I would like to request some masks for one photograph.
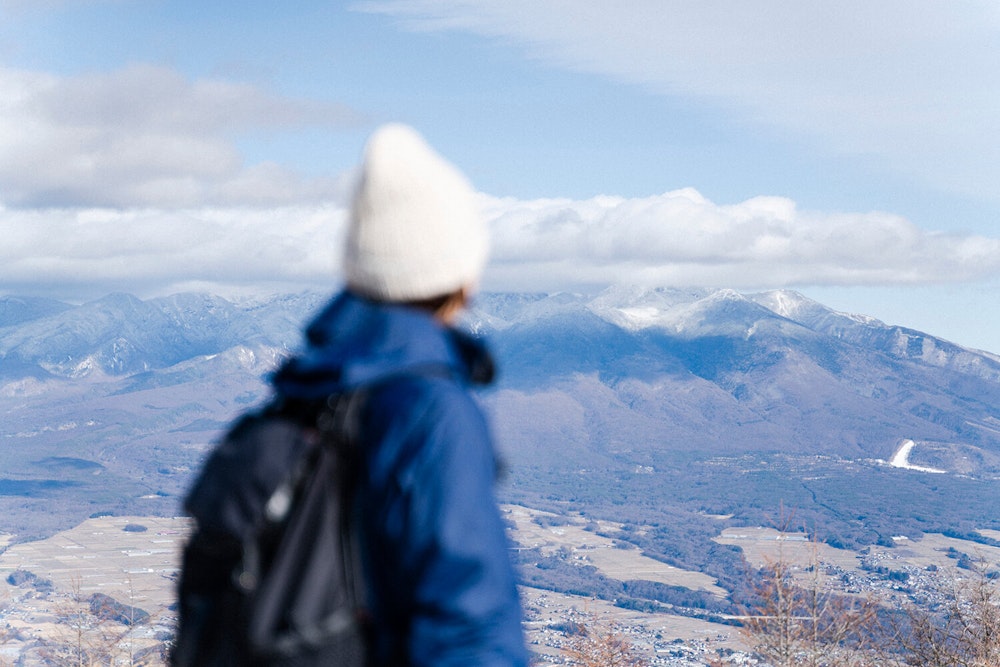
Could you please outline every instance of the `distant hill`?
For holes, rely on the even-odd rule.
[[[611,289],[598,295],[483,294],[467,319],[469,327],[490,337],[501,361],[501,382],[482,396],[510,471],[500,489],[502,497],[544,508],[604,516],[648,527],[637,540],[655,557],[689,565],[724,561],[730,551],[709,541],[724,526],[765,523],[784,506],[821,538],[836,544],[890,543],[893,535],[945,530],[976,537],[976,528],[1000,528],[1000,357],[866,317],[836,312],[791,291],[740,294],[733,291]],[[78,306],[46,300],[0,297],[0,523],[0,530],[35,537],[97,513],[175,514],[190,476],[219,430],[240,411],[265,398],[267,372],[299,345],[301,325],[327,296],[304,293],[236,303],[208,295],[186,294],[147,300],[116,294]],[[936,475],[886,464],[908,439],[912,464],[947,471]]]

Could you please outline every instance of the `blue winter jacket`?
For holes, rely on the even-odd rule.
[[[356,387],[371,387],[361,418],[363,457],[359,497],[369,600],[374,617],[376,664],[397,667],[507,667],[528,665],[522,636],[520,607],[504,529],[493,494],[496,470],[494,449],[483,414],[469,394],[468,384],[492,379],[492,364],[482,343],[442,325],[427,313],[403,306],[375,303],[345,292],[335,297],[306,329],[307,349],[280,369],[273,380],[277,391],[294,398],[313,399]]]

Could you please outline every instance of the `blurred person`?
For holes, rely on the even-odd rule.
[[[394,123],[376,130],[366,146],[343,250],[344,287],[305,329],[306,349],[283,365],[272,380],[276,393],[292,401],[317,401],[334,394],[362,390],[365,396],[357,417],[359,454],[356,500],[374,665],[400,667],[525,667],[528,661],[521,628],[521,613],[507,539],[493,491],[497,473],[495,449],[485,417],[469,392],[473,385],[490,383],[495,367],[483,342],[456,328],[456,322],[476,288],[487,259],[490,238],[470,184],[458,170],[431,149],[414,129]]]

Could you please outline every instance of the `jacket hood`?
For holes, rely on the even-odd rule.
[[[448,374],[463,382],[485,384],[492,381],[494,373],[493,361],[483,341],[460,331],[446,327],[428,313],[403,305],[371,301],[346,291],[335,297],[305,329],[306,347],[302,354],[290,359],[275,373],[272,382],[278,392],[288,397],[304,399],[316,399],[376,382],[394,375],[413,373]]]

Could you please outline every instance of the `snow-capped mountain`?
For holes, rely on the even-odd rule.
[[[527,497],[571,495],[602,488],[608,494],[637,490],[663,504],[688,499],[688,510],[751,515],[767,502],[801,496],[833,517],[847,504],[845,485],[832,481],[906,474],[914,505],[932,501],[934,492],[919,477],[921,467],[948,471],[935,484],[974,485],[977,494],[1000,473],[1000,357],[862,316],[839,313],[792,291],[741,294],[731,290],[614,289],[595,295],[483,294],[467,318],[467,326],[491,338],[501,365],[501,382],[484,395],[503,454],[513,470],[506,493]],[[207,295],[186,294],[148,300],[119,293],[79,306],[38,299],[0,298],[0,507],[11,519],[7,531],[44,530],[47,522],[102,511],[173,513],[190,476],[219,430],[238,412],[266,397],[265,374],[299,345],[301,324],[322,305],[326,295],[302,294],[238,303]],[[761,487],[746,487],[749,471],[762,467],[781,491],[746,500]],[[899,471],[886,463],[907,439],[912,470]],[[854,537],[882,535],[882,528],[868,526]],[[562,485],[587,470],[586,484]],[[45,507],[51,518],[40,522],[32,512]],[[887,512],[896,529],[903,517]]]
[[[495,400],[499,416],[517,412],[503,402],[525,397],[571,400],[580,410],[552,409],[549,423],[565,417],[567,430],[576,423],[576,439],[593,440],[595,432],[629,444],[629,449],[655,454],[682,447],[706,452],[767,451],[810,452],[857,458],[888,458],[903,436],[929,442],[981,447],[983,460],[994,461],[1000,452],[1000,357],[960,347],[921,332],[886,325],[871,318],[837,313],[792,291],[745,295],[732,291],[614,290],[592,299],[565,296],[540,298],[513,309],[508,296],[489,296],[480,301],[481,327],[496,340],[509,375]],[[573,421],[578,411],[589,416],[587,422]],[[610,419],[612,413],[631,417]]]

